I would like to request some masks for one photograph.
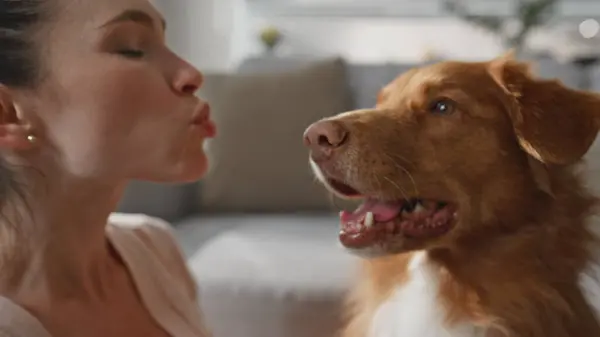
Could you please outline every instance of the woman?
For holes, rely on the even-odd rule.
[[[195,296],[195,286],[167,224],[150,217],[112,214],[127,182],[132,179],[171,182],[193,181],[205,174],[207,163],[203,150],[204,139],[214,136],[215,129],[208,116],[208,105],[193,96],[202,83],[202,74],[167,48],[164,42],[164,23],[157,11],[145,0],[0,0],[0,153],[1,163],[0,254],[0,336],[22,337],[65,336],[107,337],[205,336]]]

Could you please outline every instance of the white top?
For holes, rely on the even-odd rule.
[[[174,337],[209,337],[210,335],[203,325],[203,320],[197,300],[197,290],[195,282],[187,268],[185,260],[169,224],[157,218],[136,214],[112,213],[107,224],[107,237],[121,256],[130,272],[144,304],[151,315],[165,331]],[[24,309],[4,297],[0,297],[0,337],[52,337],[39,321]]]

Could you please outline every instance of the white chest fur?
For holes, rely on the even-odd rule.
[[[445,310],[439,301],[438,295],[439,289],[439,281],[438,272],[428,259],[425,253],[418,253],[411,260],[409,266],[409,278],[408,282],[398,287],[390,298],[377,309],[372,321],[368,337],[485,337],[485,329],[473,325],[467,322],[452,326],[447,326],[444,321],[446,315]]]
[[[580,274],[579,281],[579,285],[588,303],[596,313],[596,317],[600,318],[600,246],[595,245],[590,248],[592,259],[588,264],[587,268]],[[592,233],[600,240],[600,216],[596,216],[590,222],[590,226],[588,227]]]
[[[368,337],[486,337],[486,329],[466,322],[452,326],[447,326],[444,321],[446,313],[438,298],[439,288],[439,278],[438,271],[428,259],[425,253],[417,253],[412,259],[408,267],[409,273],[408,281],[397,288],[389,299],[380,305],[376,311],[372,320]],[[600,246],[592,249],[594,259],[580,275],[580,287],[587,301],[600,319]],[[600,236],[600,225],[594,232]]]

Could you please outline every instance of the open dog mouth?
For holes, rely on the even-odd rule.
[[[457,216],[457,207],[446,201],[417,198],[411,198],[407,200],[385,201],[363,196],[354,188],[337,180],[327,179],[327,186],[338,194],[352,198],[364,198],[363,202],[354,212],[344,211],[340,212],[340,220],[341,228],[339,236],[341,242],[346,248],[357,249],[366,248],[376,245],[383,245],[401,237],[411,239],[426,239],[439,237],[453,229]]]

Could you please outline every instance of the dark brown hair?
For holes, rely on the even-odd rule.
[[[32,88],[38,83],[41,72],[40,52],[34,38],[45,15],[48,0],[0,0],[0,85],[13,88]],[[12,168],[5,161],[0,161],[0,199],[4,203],[9,194],[15,193],[22,196],[22,192],[18,185]]]
[[[15,87],[22,87],[33,86],[39,74],[40,63],[38,62],[39,58],[33,39],[33,32],[42,19],[43,5],[44,0],[0,0],[0,84]]]

